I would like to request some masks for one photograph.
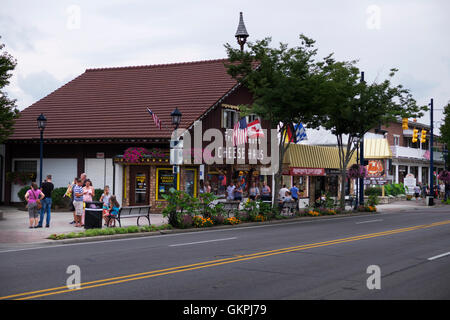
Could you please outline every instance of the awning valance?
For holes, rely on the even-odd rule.
[[[337,147],[318,146],[314,145],[291,144],[284,157],[284,163],[290,167],[309,168],[315,168],[338,169],[340,168],[339,161],[339,152]],[[348,167],[356,163],[356,151],[349,162]]]

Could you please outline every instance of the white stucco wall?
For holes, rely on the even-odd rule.
[[[90,179],[95,189],[103,189],[105,185],[109,185],[112,190],[113,176],[112,158],[106,159],[93,159],[85,159],[85,172],[87,175],[88,179]]]
[[[49,159],[43,158],[43,180],[48,174],[52,174],[52,181],[56,188],[61,187],[67,187],[68,184],[72,182],[74,178],[77,174],[77,159]],[[11,202],[19,202],[20,200],[17,195],[18,192],[23,186],[12,184],[11,193]],[[14,165],[15,160],[37,160],[37,177],[36,182],[39,186],[40,168],[40,161],[38,158],[34,159],[29,159],[16,158],[12,160]]]
[[[123,166],[118,164],[115,164],[115,176],[116,174],[115,183],[115,188],[114,193],[116,196],[117,201],[118,199],[119,204],[123,205]],[[113,189],[111,189],[111,192],[113,192]]]

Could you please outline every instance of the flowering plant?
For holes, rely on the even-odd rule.
[[[224,224],[228,224],[232,225],[239,224],[240,222],[240,220],[239,219],[235,217],[230,217],[232,218],[227,218],[224,220]]]
[[[32,172],[7,172],[6,175],[6,181],[15,184],[21,185],[25,185],[30,181],[35,181],[36,177],[36,173]]]
[[[317,211],[309,210],[307,214],[310,216],[318,216],[321,214]]]
[[[266,220],[264,215],[260,214],[259,214],[255,216],[254,215],[253,221],[258,222],[262,222]]]
[[[450,183],[450,172],[446,170],[444,170],[440,172],[438,176],[438,179],[446,183]]]
[[[208,227],[213,226],[214,223],[213,222],[211,218],[205,218],[201,216],[194,216],[192,220],[192,222],[193,226],[198,227]]]
[[[363,178],[367,176],[367,171],[365,166],[362,166],[358,164],[354,164],[348,169],[347,174],[348,178]]]
[[[137,163],[141,161],[145,156],[149,156],[152,158],[164,158],[165,154],[159,149],[153,148],[155,149],[150,150],[140,147],[131,147],[127,149],[126,149],[123,157],[126,162],[133,163]]]

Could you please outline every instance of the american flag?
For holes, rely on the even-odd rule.
[[[237,122],[234,126],[233,133],[233,144],[234,146],[246,143],[247,141],[247,122],[245,117],[242,118],[242,119]]]
[[[161,122],[157,116],[157,115],[152,112],[148,107],[147,110],[152,117],[155,123],[156,127],[158,127],[161,131]]]

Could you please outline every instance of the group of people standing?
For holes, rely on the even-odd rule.
[[[75,227],[84,227],[86,203],[92,202],[95,195],[95,190],[90,179],[88,179],[86,173],[83,173],[79,178],[75,176],[73,183],[68,188],[67,194],[71,196],[72,202],[73,220],[70,224],[75,224]],[[120,207],[115,195],[111,195],[109,186],[106,185],[100,198],[99,201],[103,203],[103,210],[102,215],[105,222],[105,226],[115,226],[115,218],[117,217]]]
[[[433,191],[433,197],[437,199],[447,200],[448,197],[449,199],[450,193],[450,184],[441,182],[440,184],[434,186]],[[430,187],[426,184],[420,184],[415,186],[414,191],[414,195],[416,199],[416,201],[420,197],[424,198],[431,195],[430,192]]]
[[[261,190],[257,185],[256,182],[252,182],[250,187],[248,190],[248,195],[250,199],[254,201],[257,200],[267,201],[271,201],[271,189],[264,180]],[[227,200],[235,200],[242,201],[245,185],[238,181],[235,184],[232,180],[226,190]]]
[[[52,199],[52,193],[54,188],[51,175],[47,175],[46,180],[41,184],[41,188],[34,182],[31,183],[31,188],[26,192],[25,197],[27,204],[28,211],[29,215],[29,228],[42,228],[44,220],[44,216],[46,215],[46,227],[49,228],[50,226],[51,213]]]

